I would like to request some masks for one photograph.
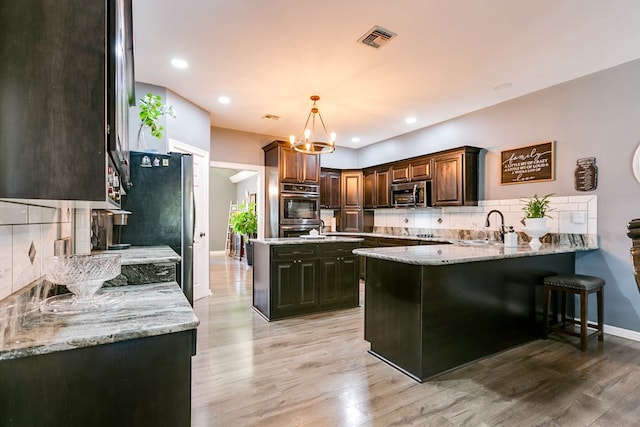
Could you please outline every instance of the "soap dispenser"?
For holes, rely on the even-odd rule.
[[[505,247],[517,247],[518,245],[518,235],[515,231],[513,227],[514,226],[509,226],[504,236],[504,243]]]

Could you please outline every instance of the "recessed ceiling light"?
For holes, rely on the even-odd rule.
[[[504,90],[508,89],[512,87],[512,83],[508,82],[503,82],[505,83],[498,84],[493,87],[493,89],[497,91]]]
[[[219,96],[217,100],[218,100],[219,103],[224,104],[229,104],[231,101],[229,97],[225,96]]]
[[[180,69],[184,69],[188,67],[188,63],[184,60],[179,58],[175,58],[171,60],[171,64],[176,68]]]
[[[414,117],[407,117],[405,120],[406,123],[409,124],[413,124],[417,122],[417,119]]]
[[[358,137],[354,137],[350,140],[354,143],[358,143],[362,140]]]

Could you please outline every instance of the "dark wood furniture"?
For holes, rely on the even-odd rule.
[[[340,231],[345,232],[354,232],[363,231],[363,199],[362,195],[363,187],[363,176],[361,170],[345,170],[342,172],[341,209]]]
[[[115,154],[118,134],[128,136],[128,125],[116,117],[121,109],[127,116],[133,90],[133,71],[123,74],[124,67],[120,63],[128,55],[116,55],[116,45],[131,46],[131,33],[127,23],[116,21],[116,4],[130,14],[131,0],[111,0],[99,2],[89,2],[82,0],[63,0],[55,2],[37,1],[17,2],[4,8],[0,18],[0,39],[12,41],[0,44],[0,55],[6,59],[0,69],[0,99],[2,103],[0,118],[0,171],[0,198],[85,201],[97,202],[96,207],[115,208],[119,206],[109,198],[107,181],[108,165],[121,170],[121,181],[127,181],[125,165]],[[116,22],[127,25],[126,39],[116,44]]]
[[[266,152],[274,149],[274,153],[277,157],[276,163],[279,171],[279,180],[283,183],[293,183],[316,184],[320,184],[320,162],[319,155],[311,155],[298,152],[292,149],[287,142],[281,141],[275,141],[262,149]]]
[[[390,187],[390,170],[389,166],[382,166],[384,167],[370,168],[363,170],[363,183],[364,187],[363,196],[363,202],[364,208],[383,208],[391,206]]]
[[[451,150],[435,155],[432,159],[433,164],[432,181],[432,200],[433,206],[460,206],[477,205],[478,199],[478,158],[479,148],[466,146],[460,149]]]
[[[320,174],[320,204],[322,209],[341,209],[341,170],[322,168]]]
[[[174,333],[64,351],[0,361],[0,377],[3,385],[0,389],[0,426],[73,426],[86,425],[110,427],[115,425],[146,426],[190,426],[191,412],[191,357],[195,342],[195,330]],[[39,410],[34,410],[34,402],[38,402]]]
[[[354,242],[346,243],[336,242],[293,244],[268,244],[255,239],[254,246],[253,298],[253,307],[268,320],[274,320],[294,316],[336,309],[356,307],[359,303],[358,272],[358,257],[351,252],[360,245]]]
[[[459,366],[540,337],[543,329],[542,314],[542,279],[547,276],[574,272],[574,253],[554,254],[463,263],[434,265],[416,265],[369,257],[366,264],[365,315],[365,339],[371,343],[370,352],[418,381],[422,381]]]
[[[587,338],[597,336],[599,341],[603,341],[603,326],[604,298],[603,289],[606,281],[598,277],[574,274],[548,276],[544,278],[543,317],[545,323],[544,338],[549,330],[580,338],[580,350],[586,352]],[[549,308],[552,292],[561,293],[560,324],[549,325]],[[597,294],[597,324],[589,323],[587,318],[588,308],[588,296],[591,292]],[[567,319],[567,304],[574,305],[573,295],[579,295],[580,309],[579,319]],[[567,328],[567,325],[571,326],[575,324],[580,325],[580,333]],[[595,332],[588,336],[587,332],[588,328],[594,328]]]

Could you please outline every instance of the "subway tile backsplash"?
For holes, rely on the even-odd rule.
[[[487,215],[491,210],[496,209],[503,213],[506,227],[513,226],[517,232],[522,232],[526,226],[522,223],[524,202],[519,199],[503,199],[501,200],[480,200],[478,206],[404,209],[376,209],[374,213],[374,231],[390,230],[397,234],[408,234],[423,233],[444,234],[448,237],[457,233],[463,232],[467,235],[473,235],[480,236],[484,233],[492,233],[499,223],[499,216],[493,213],[490,219],[491,227],[485,228],[485,222]],[[551,197],[551,210],[547,213],[552,217],[547,219],[547,225],[551,234],[564,235],[583,235],[591,242],[597,242],[597,195],[585,195],[583,196],[569,196]],[[334,211],[322,211],[322,219],[328,224]]]
[[[72,218],[73,208],[53,208],[25,205],[16,203],[0,202],[0,300],[21,289],[44,274],[44,259],[53,255],[54,241],[61,238],[72,238]]]

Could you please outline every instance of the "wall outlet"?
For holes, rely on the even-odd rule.
[[[575,212],[573,213],[572,222],[575,224],[583,224],[586,222],[585,213],[583,212]]]

